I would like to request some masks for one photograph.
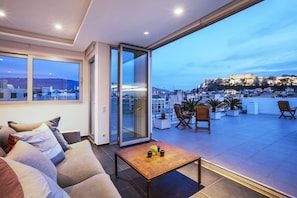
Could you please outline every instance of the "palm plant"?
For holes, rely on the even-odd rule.
[[[212,108],[212,112],[216,112],[217,108],[222,106],[223,104],[223,102],[216,99],[210,99],[205,102],[210,105]]]
[[[191,112],[191,113],[195,112],[195,106],[198,105],[202,98],[200,98],[200,99],[196,101],[193,99],[186,99],[185,103],[184,101],[183,104],[183,110],[186,111]]]
[[[225,106],[230,108],[230,110],[241,109],[242,109],[242,104],[240,99],[234,98],[230,96],[228,97],[226,97],[223,102],[224,102],[224,104]]]

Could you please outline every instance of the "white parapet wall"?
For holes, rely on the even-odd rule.
[[[280,113],[278,108],[277,101],[284,100],[289,101],[290,106],[293,107],[297,107],[297,98],[288,98],[290,97],[284,98],[271,98],[253,97],[250,97],[246,98],[242,98],[242,106],[244,110],[248,110],[248,106],[252,104],[250,103],[256,103],[257,105],[259,115],[260,114],[272,114],[277,115]],[[247,113],[249,113],[248,111]]]

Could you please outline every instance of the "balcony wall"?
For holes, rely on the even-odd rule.
[[[247,110],[247,105],[248,107],[249,103],[254,102],[258,104],[258,113],[261,114],[279,114],[279,110],[278,108],[277,101],[284,100],[290,101],[289,102],[291,107],[296,107],[297,105],[297,98],[271,98],[252,97],[248,98],[242,98],[242,105],[244,110]]]

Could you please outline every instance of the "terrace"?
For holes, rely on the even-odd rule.
[[[260,191],[263,186],[272,191],[276,190],[288,196],[297,196],[297,191],[296,187],[297,179],[297,172],[296,168],[297,162],[297,157],[296,153],[297,149],[297,127],[296,129],[297,120],[283,119],[279,119],[277,114],[260,114],[256,115],[246,114],[241,114],[237,117],[224,116],[219,120],[211,120],[211,135],[204,131],[200,130],[196,133],[194,129],[187,129],[175,128],[176,124],[172,124],[170,129],[153,129],[152,138],[158,140],[163,141],[180,147],[198,154],[202,157],[204,166],[221,173],[234,178],[239,177],[238,182],[241,182],[253,188],[259,187]]]

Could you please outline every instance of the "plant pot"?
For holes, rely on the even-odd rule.
[[[235,110],[227,110],[226,115],[229,116],[238,116],[239,114],[239,110],[237,109]]]
[[[216,120],[221,119],[221,112],[210,112],[210,117],[212,120]]]
[[[171,127],[171,123],[170,119],[156,119],[155,122],[155,128],[162,129],[167,129]]]

